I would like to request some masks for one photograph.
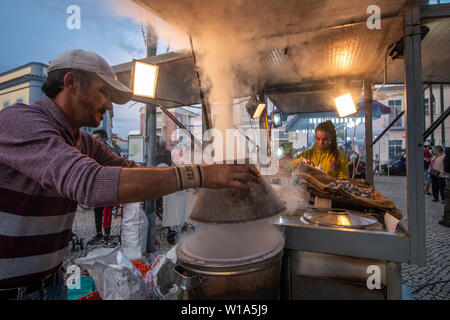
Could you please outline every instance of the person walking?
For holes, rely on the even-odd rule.
[[[444,191],[446,184],[446,180],[448,177],[447,173],[444,170],[444,160],[445,156],[443,147],[438,145],[433,148],[434,155],[431,160],[429,170],[430,175],[431,179],[431,184],[433,197],[432,202],[439,202],[439,194],[441,197],[442,204],[445,200],[445,196]]]
[[[378,173],[381,177],[380,165],[380,161],[379,156],[378,154],[375,154],[374,165],[374,170],[373,172],[375,175],[378,171]]]

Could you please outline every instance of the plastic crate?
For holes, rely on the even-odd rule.
[[[142,276],[146,276],[145,275],[151,268],[151,266],[133,261],[133,265],[141,272]],[[98,290],[84,296],[77,299],[75,300],[102,300],[102,299],[98,291]]]

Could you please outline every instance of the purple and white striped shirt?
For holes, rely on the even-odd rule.
[[[9,288],[27,285],[38,281],[50,274],[61,264],[70,238],[72,225],[78,203],[82,203],[94,207],[117,204],[117,192],[121,167],[138,167],[135,163],[120,157],[111,151],[102,143],[85,132],[79,131],[73,136],[68,122],[62,110],[48,97],[43,97],[32,105],[16,104],[0,111],[0,288]]]

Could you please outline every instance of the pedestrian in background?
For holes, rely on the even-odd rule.
[[[450,227],[450,185],[448,182],[447,184],[444,191],[445,196],[444,207],[444,214],[442,220],[439,221],[439,224],[448,227]],[[446,148],[444,160],[444,170],[447,174],[450,173],[450,148]]]
[[[99,207],[95,207],[94,210],[95,219],[96,235],[91,239],[87,243],[87,245],[94,245],[103,242],[107,245],[110,245],[111,240],[110,233],[111,226],[112,206],[103,206]],[[93,132],[92,136],[99,140],[107,147],[113,152],[114,152],[120,156],[120,154],[114,151],[114,149],[108,142],[108,136],[106,131],[102,129],[98,129]],[[103,236],[102,227],[103,226],[104,234]]]
[[[433,149],[434,156],[432,157],[429,169],[431,180],[431,184],[433,196],[433,202],[439,201],[439,193],[443,204],[445,200],[444,190],[446,185],[446,180],[448,177],[447,173],[444,170],[444,156],[445,158],[444,150],[442,146],[435,146]]]
[[[380,166],[380,162],[379,155],[377,154],[375,154],[374,165],[374,172],[372,173],[376,174],[378,172],[380,175],[381,176]]]
[[[425,188],[425,194],[430,195],[432,194],[429,191],[431,183],[431,179],[428,171],[429,171],[430,164],[432,156],[432,155],[431,151],[432,147],[431,143],[429,141],[425,141],[424,146],[424,168]]]

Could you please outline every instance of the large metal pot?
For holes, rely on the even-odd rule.
[[[188,299],[220,299],[224,300],[231,299],[277,299],[279,296],[279,285],[284,242],[284,238],[280,235],[269,249],[264,252],[260,252],[253,255],[231,259],[216,259],[205,257],[200,257],[192,252],[190,245],[190,239],[186,239],[179,244],[177,248],[177,264],[174,269],[174,281],[181,288],[185,290]]]

